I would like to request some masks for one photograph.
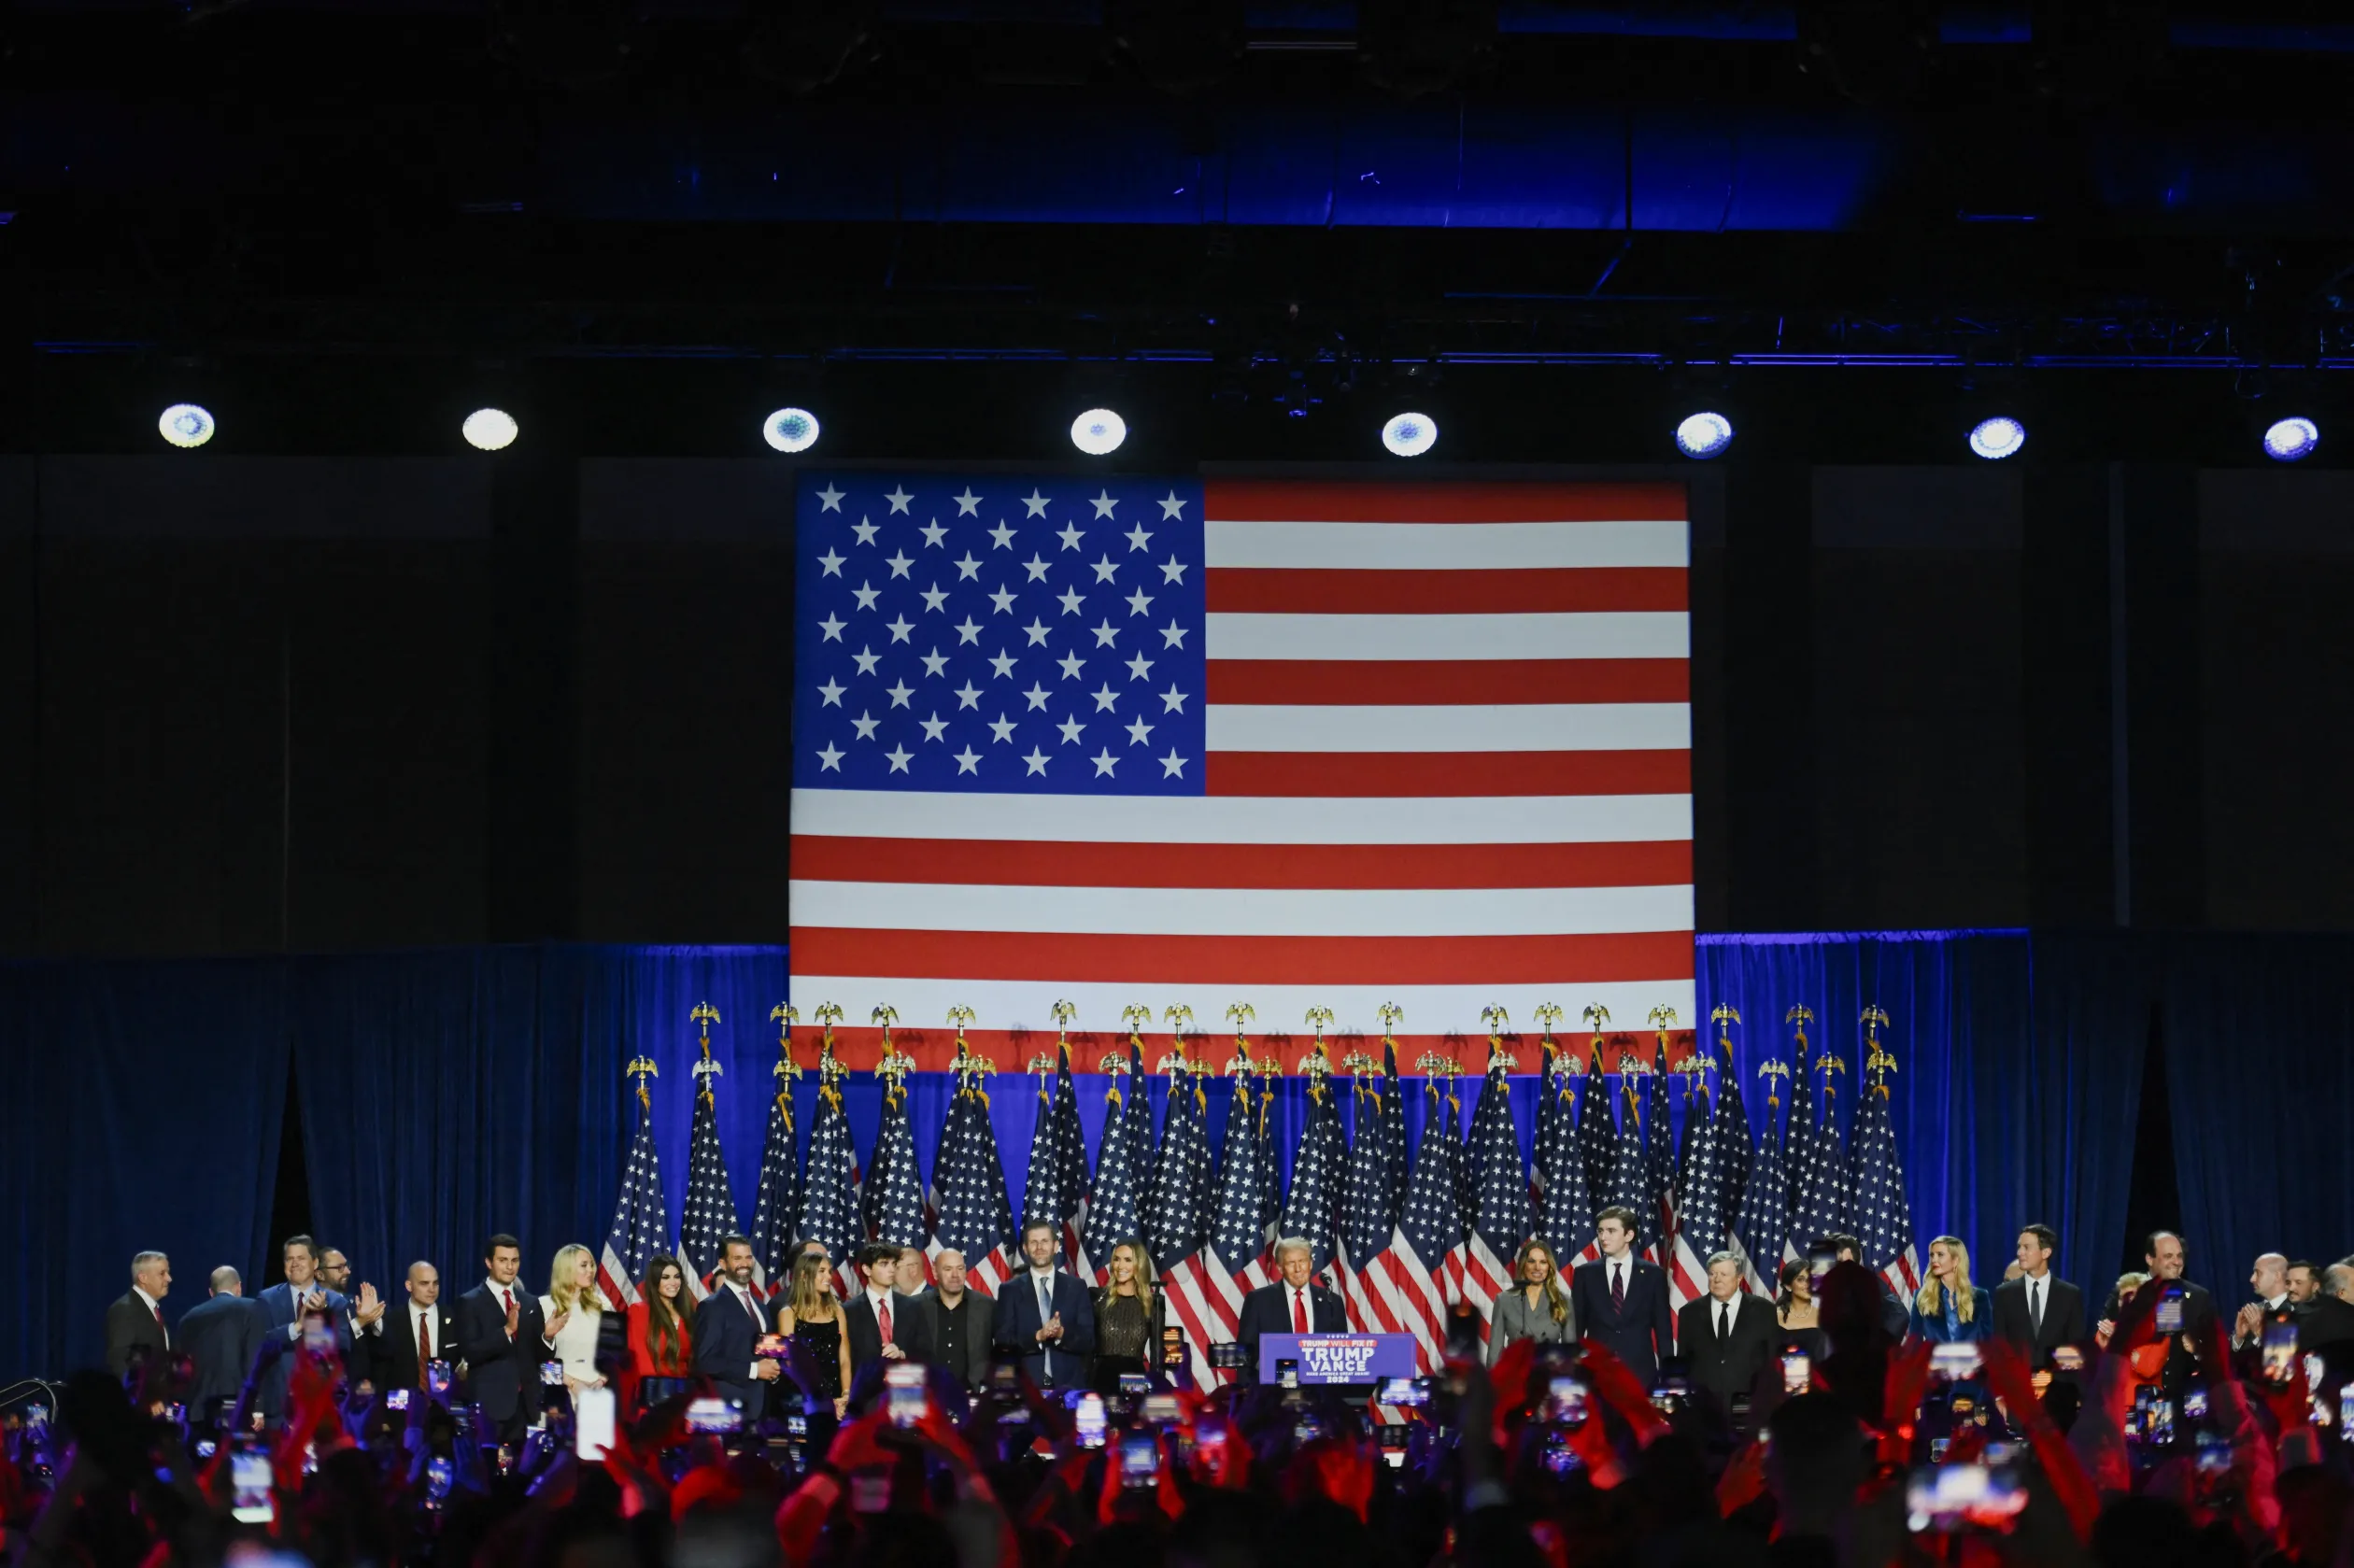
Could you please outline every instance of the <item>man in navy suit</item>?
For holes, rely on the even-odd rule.
[[[458,1298],[456,1330],[461,1358],[468,1364],[468,1394],[503,1445],[518,1446],[542,1408],[541,1363],[555,1354],[546,1338],[549,1332],[537,1299],[519,1283],[520,1245],[513,1236],[493,1235],[485,1246],[486,1280]]]
[[[325,1312],[338,1355],[348,1359],[351,1342],[348,1305],[344,1295],[324,1286],[318,1277],[319,1250],[310,1236],[289,1236],[282,1248],[284,1280],[262,1291],[257,1300],[265,1338],[274,1335],[291,1344],[299,1343],[304,1334],[304,1317],[310,1312]],[[266,1417],[282,1418],[293,1363],[290,1355],[279,1355],[265,1371],[260,1388],[260,1407]]]
[[[224,1264],[211,1272],[208,1299],[182,1317],[177,1331],[178,1347],[192,1362],[193,1375],[185,1401],[192,1420],[211,1425],[219,1417],[222,1402],[237,1399],[265,1333],[258,1304],[243,1298],[241,1278],[235,1268]]]
[[[780,1377],[780,1362],[758,1355],[758,1339],[770,1331],[768,1320],[751,1286],[754,1264],[752,1244],[746,1237],[731,1235],[722,1238],[710,1294],[698,1306],[691,1331],[692,1372],[710,1378],[719,1393],[741,1406],[747,1426],[757,1426],[765,1414],[765,1386]]]
[[[993,1314],[992,1341],[1000,1352],[1019,1356],[1026,1369],[1042,1388],[1081,1388],[1087,1384],[1094,1342],[1093,1310],[1087,1291],[1072,1276],[1056,1269],[1057,1226],[1034,1222],[1024,1228],[1022,1246],[1028,1266],[1000,1287]]]
[[[1604,1208],[1596,1217],[1596,1240],[1603,1255],[1597,1262],[1576,1268],[1572,1280],[1573,1308],[1583,1339],[1606,1345],[1648,1387],[1655,1380],[1659,1362],[1674,1354],[1673,1325],[1666,1278],[1661,1268],[1634,1255],[1637,1215],[1621,1206]]]
[[[1283,1237],[1274,1245],[1281,1279],[1246,1295],[1238,1321],[1237,1339],[1249,1349],[1253,1376],[1258,1367],[1260,1337],[1269,1333],[1347,1333],[1346,1308],[1340,1295],[1313,1279],[1313,1244],[1302,1237]]]

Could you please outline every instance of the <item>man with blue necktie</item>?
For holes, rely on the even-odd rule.
[[[262,1291],[257,1299],[265,1342],[274,1335],[297,1348],[303,1338],[305,1314],[322,1311],[333,1333],[337,1355],[347,1358],[352,1349],[347,1299],[319,1280],[319,1247],[309,1236],[289,1236],[282,1248],[284,1280]],[[264,1371],[260,1390],[259,1407],[267,1418],[282,1418],[293,1363],[291,1350],[276,1358]]]
[[[1087,1292],[1075,1278],[1056,1268],[1057,1226],[1035,1221],[1024,1228],[1021,1247],[1029,1266],[1000,1288],[993,1317],[992,1340],[1000,1352],[1018,1356],[1040,1388],[1085,1387],[1094,1342],[1093,1312]]]

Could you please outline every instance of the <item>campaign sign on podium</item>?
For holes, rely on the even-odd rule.
[[[1260,1340],[1258,1376],[1263,1385],[1278,1382],[1277,1361],[1295,1360],[1299,1385],[1365,1384],[1387,1377],[1411,1377],[1416,1375],[1416,1339],[1410,1335],[1299,1334],[1265,1334]]]

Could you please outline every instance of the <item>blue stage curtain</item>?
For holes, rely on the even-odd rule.
[[[285,968],[274,962],[231,963],[29,963],[0,965],[0,1250],[17,1279],[7,1311],[0,1312],[0,1385],[22,1375],[51,1375],[102,1360],[104,1307],[130,1289],[129,1261],[139,1250],[167,1252],[176,1279],[163,1307],[168,1321],[204,1298],[211,1268],[232,1263],[249,1278],[265,1241],[286,1101]]]
[[[2190,1277],[2210,1285],[2223,1305],[2253,1298],[2246,1280],[2255,1255],[2273,1250],[2326,1264],[2354,1251],[2354,940],[2322,936],[2180,937],[2167,940],[2161,1023]]]
[[[390,1294],[410,1261],[432,1260],[454,1292],[473,1287],[487,1236],[504,1231],[521,1239],[526,1283],[544,1290],[549,1260],[567,1242],[602,1249],[634,1109],[623,1070],[641,1052],[658,1063],[654,1105],[674,1225],[683,1199],[698,1032],[688,1014],[706,1000],[722,1014],[711,1034],[723,1140],[742,1217],[748,1227],[776,1050],[768,1013],[787,994],[781,948],[646,948],[543,946],[306,959],[295,970],[292,1032],[315,1226],[321,1241],[346,1249],[357,1274]]]
[[[2128,944],[2098,939],[2033,939],[2019,930],[1700,938],[1697,991],[1702,1024],[1720,1003],[1736,1006],[1745,1023],[1735,1032],[1745,1095],[1753,1124],[1765,1110],[1756,1070],[1768,1058],[1794,1064],[1786,1012],[1802,1002],[1816,1014],[1809,1040],[1845,1062],[1846,1071],[1833,1075],[1841,1123],[1849,1126],[1863,1078],[1862,1010],[1875,1003],[1891,1016],[1881,1038],[1899,1065],[1890,1079],[1892,1114],[1904,1161],[1916,1243],[1924,1257],[1930,1236],[1952,1233],[1971,1246],[1975,1277],[1997,1281],[2024,1222],[2046,1222],[2061,1235],[2060,1268],[2070,1277],[2103,1282],[2124,1221],[2147,1024],[2148,966]]]

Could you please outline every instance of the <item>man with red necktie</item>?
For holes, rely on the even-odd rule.
[[[720,1394],[741,1406],[747,1431],[757,1426],[765,1414],[767,1386],[780,1376],[780,1362],[758,1355],[758,1341],[770,1331],[768,1320],[752,1287],[754,1248],[746,1237],[730,1235],[721,1237],[710,1293],[697,1307],[690,1335],[693,1373],[709,1377]]]
[[[1346,1307],[1339,1294],[1314,1280],[1313,1245],[1303,1237],[1284,1237],[1275,1244],[1276,1262],[1283,1278],[1246,1295],[1238,1322],[1237,1339],[1248,1348],[1252,1368],[1257,1367],[1259,1340],[1267,1333],[1325,1334],[1348,1332]]]
[[[502,1444],[518,1447],[541,1410],[541,1363],[555,1355],[536,1297],[519,1283],[520,1253],[517,1237],[500,1233],[488,1239],[484,1254],[486,1279],[458,1300],[457,1335],[460,1357],[469,1365],[468,1391]]]
[[[106,1316],[106,1365],[117,1377],[124,1376],[135,1363],[163,1356],[170,1350],[170,1336],[160,1311],[160,1301],[168,1292],[171,1278],[167,1256],[160,1251],[148,1250],[137,1253],[131,1264],[132,1290],[108,1307]]]

